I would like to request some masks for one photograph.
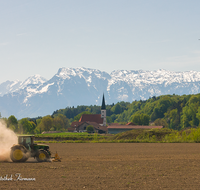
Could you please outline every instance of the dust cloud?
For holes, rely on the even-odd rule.
[[[11,161],[10,156],[10,152],[11,148],[14,144],[18,144],[18,140],[17,136],[13,131],[6,127],[6,124],[2,121],[4,120],[0,120],[0,159],[1,163],[3,161]]]

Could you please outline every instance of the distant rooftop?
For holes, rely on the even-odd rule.
[[[164,127],[162,126],[149,126],[135,125],[110,125],[106,128],[110,129],[114,129],[112,128],[119,129],[151,129],[154,128],[152,129],[156,128],[160,129]]]
[[[101,118],[101,114],[83,114],[79,120],[79,122],[95,122],[99,124],[102,124],[103,122],[103,118]]]

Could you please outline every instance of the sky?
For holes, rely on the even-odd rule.
[[[23,81],[30,76],[38,74],[47,79],[52,78],[57,72],[59,68],[66,67],[72,68],[83,67],[102,70],[110,73],[115,70],[153,70],[164,69],[172,71],[200,71],[200,10],[200,0],[97,0],[10,0],[0,0],[0,84],[8,80],[18,80]]]

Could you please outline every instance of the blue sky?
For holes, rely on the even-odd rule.
[[[164,69],[174,71],[184,71],[193,70],[200,71],[200,39],[200,10],[200,0],[103,0],[99,1],[95,0],[13,0],[0,0],[0,58],[1,68],[0,83],[10,80],[24,80],[31,75],[38,74],[49,79],[62,67],[82,67],[98,69],[109,73],[114,70],[151,70]]]

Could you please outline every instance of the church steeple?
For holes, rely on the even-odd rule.
[[[104,93],[103,96],[102,103],[101,110],[105,110],[106,109],[105,102]]]
[[[103,95],[102,103],[101,110],[101,118],[103,118],[103,124],[101,125],[106,126],[106,109],[105,102],[104,93]]]

